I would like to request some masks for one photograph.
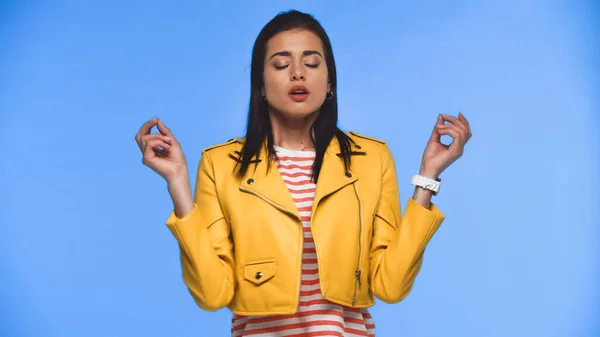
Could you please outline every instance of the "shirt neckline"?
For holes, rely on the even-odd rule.
[[[285,154],[283,155],[298,157],[314,157],[316,153],[316,151],[312,150],[295,150],[289,149],[274,145],[273,147],[278,153],[278,155]]]

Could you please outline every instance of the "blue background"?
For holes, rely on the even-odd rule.
[[[567,337],[600,336],[599,222],[600,124],[600,5],[591,1],[437,1],[397,2],[284,1],[203,3],[199,1],[6,1],[0,2],[0,247],[0,336],[228,336],[231,312],[208,313],[197,308],[182,282],[177,245],[164,224],[172,206],[164,180],[145,166],[133,137],[143,122],[159,115],[182,143],[193,177],[203,147],[243,134],[248,103],[250,51],[260,28],[278,12],[292,7],[313,13],[330,34],[338,66],[340,127],[387,140],[395,156],[403,205],[413,192],[409,178],[419,170],[420,158],[438,113],[465,113],[474,132],[463,156],[444,173],[441,193],[433,200],[448,217],[426,251],[424,266],[409,297],[397,305],[378,304],[372,309],[379,336],[439,337],[502,336]]]

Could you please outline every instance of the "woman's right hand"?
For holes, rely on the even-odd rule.
[[[170,130],[156,117],[143,124],[138,133],[136,134],[135,139],[143,155],[142,163],[149,167],[163,177],[169,183],[179,179],[188,179],[187,165],[186,160],[180,145],[175,138]],[[151,134],[151,128],[156,125],[161,134]]]

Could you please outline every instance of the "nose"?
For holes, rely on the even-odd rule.
[[[291,80],[296,81],[301,80],[305,80],[305,77],[301,66],[296,66],[291,69]]]

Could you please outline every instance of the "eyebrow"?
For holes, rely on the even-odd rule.
[[[271,56],[269,59],[269,60],[276,56],[282,56],[289,57],[291,56],[291,52],[289,51],[282,51],[272,54]],[[316,54],[322,57],[320,58],[324,58],[323,57],[318,51],[314,50],[304,50],[302,54],[303,56],[307,56]]]

